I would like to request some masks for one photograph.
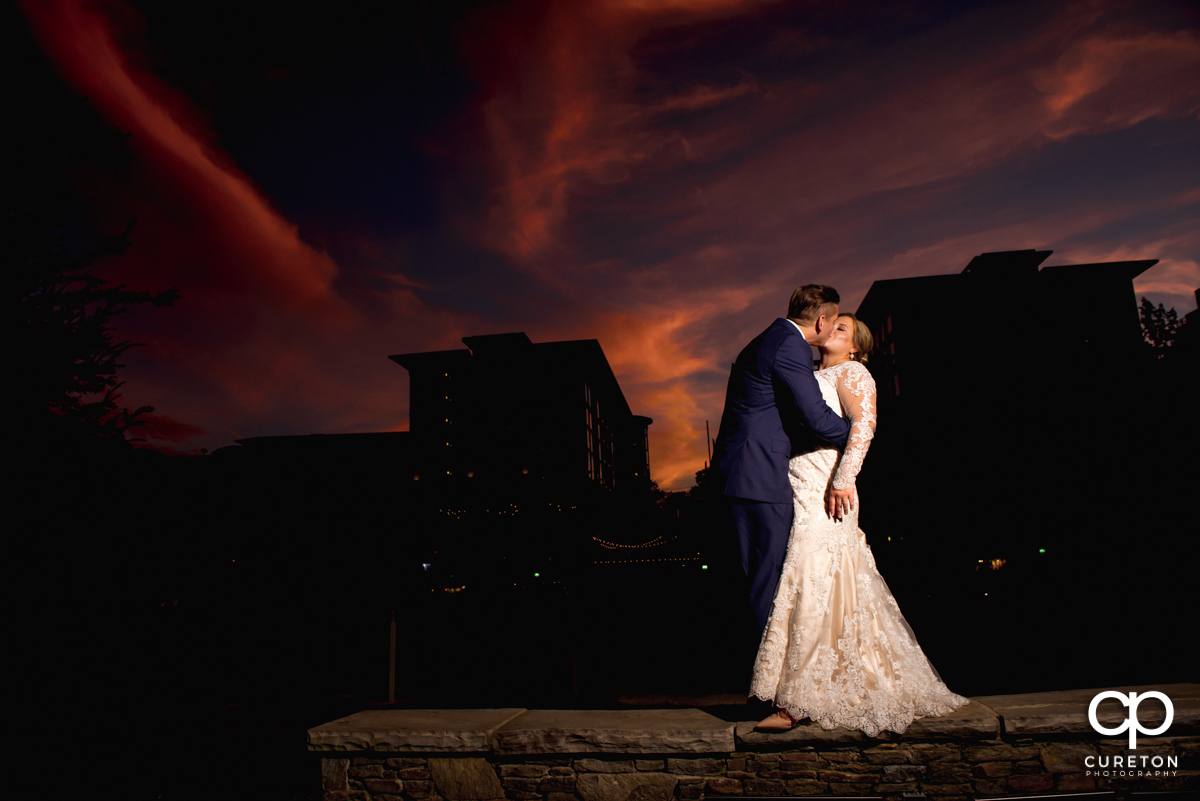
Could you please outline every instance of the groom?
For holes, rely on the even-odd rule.
[[[815,377],[811,346],[819,346],[829,337],[838,313],[839,296],[835,288],[819,285],[807,285],[797,288],[791,298],[786,319],[778,319],[741,351],[731,371],[724,408],[712,463],[731,506],[743,567],[749,580],[750,602],[758,632],[764,630],[783,565],[793,518],[793,496],[787,473],[789,459],[811,435],[842,448],[848,435],[850,424],[826,405]]]

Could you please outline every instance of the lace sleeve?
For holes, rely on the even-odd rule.
[[[836,387],[840,402],[852,424],[846,448],[838,465],[832,485],[836,489],[848,489],[854,486],[856,476],[860,471],[876,426],[876,386],[873,378],[865,366],[857,362],[847,362],[837,376]]]

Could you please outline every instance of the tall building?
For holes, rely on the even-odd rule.
[[[1173,433],[1163,424],[1166,388],[1155,387],[1141,331],[1133,281],[1157,260],[1041,266],[1052,252],[1026,250],[980,254],[961,273],[876,281],[856,312],[876,337],[870,367],[879,388],[877,435],[862,474],[864,523],[945,558],[996,560],[1088,538],[1117,518],[1133,518],[1134,508],[1116,507],[1131,495],[1125,483],[1168,447]]]
[[[439,481],[476,480],[484,484],[534,481],[617,490],[649,487],[648,427],[652,419],[632,413],[597,340],[534,343],[523,333],[463,337],[465,349],[394,355],[390,358],[410,373],[410,428],[419,468],[413,478]]]

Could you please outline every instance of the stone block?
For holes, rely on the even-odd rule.
[[[540,779],[521,777],[506,777],[501,780],[502,787],[506,790],[527,792],[532,793],[537,793]]]
[[[460,757],[456,758],[429,758],[429,769],[423,772],[430,776],[440,795],[448,801],[486,801],[503,798],[504,794],[500,781],[491,765],[484,759],[476,757]],[[410,771],[422,771],[418,767],[399,771],[403,778]]]
[[[907,750],[893,749],[889,750],[869,749],[862,752],[862,758],[868,763],[875,765],[897,765],[910,763],[914,761],[912,752]]]
[[[999,737],[1001,733],[1001,720],[997,713],[986,705],[972,701],[966,705],[945,715],[915,720],[904,732],[904,737],[916,739],[939,739],[990,738]]]
[[[401,782],[397,780],[391,779],[368,778],[363,780],[364,788],[373,794],[385,793],[398,794],[402,793],[403,787]]]
[[[734,725],[696,709],[667,709],[663,710],[591,710],[540,710],[528,712],[508,722],[495,732],[493,742],[496,753],[509,754],[544,753],[591,753],[650,754],[712,752],[728,752],[734,749]]]
[[[727,760],[727,769],[730,771],[744,771],[746,766],[747,759],[743,757],[734,758],[732,757]]]
[[[1014,775],[1009,777],[1008,782],[1010,788],[1015,791],[1025,793],[1046,792],[1053,789],[1054,783],[1052,775],[1041,773],[1043,774]]]
[[[1054,773],[1081,773],[1086,770],[1085,759],[1089,756],[1096,756],[1096,749],[1094,745],[1086,743],[1054,743],[1044,746],[1041,750],[1041,761],[1047,771]]]
[[[779,779],[783,780],[794,779],[817,779],[817,770],[812,769],[810,770],[766,771],[758,773],[758,778],[769,779]]]
[[[755,722],[743,722],[736,724],[735,733],[738,741],[746,745],[774,747],[790,745],[794,746],[807,745],[834,745],[866,742],[867,738],[860,732],[839,728],[828,730],[822,729],[818,724],[806,721],[788,731],[767,733],[754,731]]]
[[[485,751],[489,749],[495,732],[506,723],[523,713],[523,708],[484,710],[477,709],[443,710],[368,710],[315,727],[308,731],[309,750],[358,750],[435,752],[444,751]]]
[[[504,778],[512,777],[529,778],[541,778],[549,773],[550,768],[544,765],[534,764],[500,764],[500,776]]]
[[[735,779],[727,778],[713,778],[706,781],[706,788],[707,792],[717,795],[742,795],[744,791],[741,782]]]
[[[397,770],[399,778],[406,780],[425,780],[431,778],[431,773],[429,767],[412,767]],[[431,765],[433,760],[429,760]]]
[[[367,765],[356,765],[348,769],[348,776],[356,779],[375,778],[384,778],[383,772],[385,766],[378,764],[371,764]]]
[[[831,782],[829,786],[831,794],[838,795],[865,795],[870,789],[870,784],[853,783]]]
[[[949,784],[968,783],[972,777],[971,766],[960,763],[935,763],[927,767],[926,778],[928,782],[940,784]]]
[[[1007,783],[1007,779],[977,779],[974,783],[976,792],[981,795],[1000,795],[1009,792],[1009,788]]]
[[[743,782],[744,791],[747,795],[756,796],[779,796],[785,794],[785,786],[783,782],[778,780],[748,779]]]
[[[1001,761],[1014,762],[1024,759],[1040,758],[1040,749],[1035,746],[1016,746],[1004,743],[999,743],[963,748],[963,758],[969,762],[988,762]]]
[[[882,769],[882,777],[885,782],[898,783],[920,780],[925,778],[926,774],[926,767],[917,765],[885,765]]]
[[[920,764],[927,764],[939,761],[948,760],[958,761],[962,759],[962,749],[956,745],[920,743],[916,743],[909,746],[913,762]]]
[[[857,751],[843,750],[845,751],[838,751],[820,752],[820,757],[832,763],[856,762],[860,760],[861,754]]]
[[[986,778],[990,779],[997,778],[1006,777],[1012,774],[1012,763],[1008,762],[985,762],[971,766],[972,775],[978,778]]]
[[[622,773],[618,774],[586,773],[579,775],[576,786],[576,793],[584,801],[672,801],[677,781],[675,777],[663,774],[647,773]]]
[[[828,783],[809,778],[807,779],[793,779],[785,782],[785,786],[788,794],[794,796],[819,795],[828,793],[829,786]]]
[[[1088,708],[1093,698],[1102,689],[1086,689],[1069,691],[1003,696],[982,697],[974,700],[995,711],[1002,719],[1005,731],[1009,736],[1045,733],[1095,735],[1088,719]],[[1108,688],[1123,694],[1156,690],[1171,698],[1175,713],[1172,729],[1200,726],[1200,684],[1174,684]],[[1097,716],[1102,725],[1114,727],[1127,719],[1128,709],[1115,700],[1109,700],[1101,703],[1097,709]],[[1139,707],[1139,717],[1145,727],[1150,728],[1161,723],[1165,714],[1162,705],[1152,699]]]
[[[406,795],[412,798],[430,798],[436,795],[436,787],[432,781],[406,781],[402,783]]]
[[[349,789],[347,780],[348,778],[349,760],[324,758],[321,762],[322,780],[322,789],[326,791],[345,791]]]
[[[743,780],[757,778],[757,774],[746,771],[727,771],[725,775],[729,778]]]
[[[800,762],[809,763],[817,761],[819,757],[815,751],[790,751],[779,754],[781,763],[796,762]],[[731,763],[730,768],[734,768]]]
[[[657,771],[661,772],[664,768],[664,760],[635,760],[635,768],[639,771]]]
[[[725,770],[724,760],[711,758],[703,759],[679,759],[673,758],[666,760],[666,769],[668,773],[679,774],[698,775],[702,776],[722,774]]]
[[[839,770],[820,770],[818,774],[817,778],[823,781],[829,782],[854,783],[869,783],[874,779],[880,778],[880,774],[871,775]]]
[[[573,794],[575,789],[576,781],[576,776],[564,776],[552,777],[548,776],[540,781],[538,785],[538,791],[544,794],[549,793],[564,793]]]
[[[548,768],[550,776],[575,776],[576,772],[570,767],[561,765],[557,765]]]
[[[582,759],[574,761],[574,767],[577,772],[604,773],[628,773],[637,771],[635,761],[631,760],[614,760]]]
[[[902,783],[881,783],[876,785],[872,788],[872,792],[881,795],[901,795],[905,793],[914,793],[919,792],[919,785],[915,782],[906,782]]]
[[[572,793],[565,793],[551,792],[546,795],[545,801],[576,801],[575,795]]]
[[[1095,780],[1085,774],[1069,774],[1056,777],[1055,784],[1057,791],[1065,793],[1069,792],[1076,793],[1095,791],[1096,787]]]
[[[405,758],[389,758],[385,760],[385,764],[389,767],[395,769],[417,767],[427,767],[427,760],[423,758],[417,758],[407,757]]]

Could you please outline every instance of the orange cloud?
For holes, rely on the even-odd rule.
[[[1194,32],[1151,32],[1113,26],[1104,4],[1067,5],[1025,36],[966,54],[960,44],[990,26],[985,12],[965,16],[929,35],[869,54],[817,83],[802,71],[770,83],[747,73],[736,86],[689,85],[646,99],[636,45],[657,28],[740,14],[751,4],[612,2],[600,4],[552,4],[540,19],[509,19],[492,47],[520,49],[497,70],[497,49],[478,51],[486,95],[482,108],[494,157],[495,193],[483,242],[509,255],[515,267],[539,276],[592,313],[563,335],[592,336],[599,325],[601,340],[635,410],[655,417],[652,469],[665,487],[699,469],[705,453],[702,420],[718,418],[723,392],[712,389],[711,373],[723,370],[741,345],[777,315],[790,288],[810,280],[836,284],[852,309],[874,279],[957,271],[977,252],[1047,246],[1076,262],[1074,242],[1145,211],[1144,203],[1114,200],[1105,208],[1075,206],[1037,217],[980,219],[871,264],[859,260],[872,241],[871,221],[844,210],[932,187],[922,198],[933,215],[944,215],[947,198],[978,176],[1057,141],[1129,127],[1150,118],[1177,119],[1197,113],[1200,88],[1193,79],[1199,51]],[[597,262],[582,257],[577,210],[602,201],[623,186],[645,187],[653,199],[642,203],[635,191],[620,195],[633,203],[620,219],[640,227],[639,212],[661,218],[652,243],[666,255],[633,267],[619,256]],[[666,113],[736,103],[739,112],[712,126],[688,129]],[[689,164],[711,165],[738,153],[737,169],[715,169],[702,180],[692,179]],[[691,332],[714,318],[724,325],[724,343]],[[1177,239],[1144,243],[1176,253],[1194,244]],[[1193,263],[1160,251],[1138,255],[1177,265]],[[797,52],[797,32],[787,30],[778,53]],[[675,193],[657,193],[656,181],[674,181]],[[889,91],[869,90],[880,75]],[[699,254],[720,254],[704,263]]]
[[[1045,134],[1054,139],[1134,125],[1145,119],[1193,114],[1200,110],[1200,92],[1195,77],[1200,71],[1200,39],[1191,31],[1126,35],[1104,31],[1073,44],[1052,65],[1032,72],[1033,83],[1044,95],[1043,102],[1052,115],[1044,124]]]
[[[236,277],[239,284],[268,291],[275,301],[297,308],[318,301],[333,307],[338,306],[330,288],[338,269],[327,254],[319,253],[300,240],[296,227],[282,218],[244,176],[235,171],[196,135],[197,124],[186,118],[188,104],[148,74],[136,70],[116,46],[109,20],[81,0],[55,0],[21,4],[45,50],[52,55],[65,77],[115,124],[131,131],[137,146],[166,178],[187,183],[192,203],[218,220],[211,232],[225,232],[226,245],[240,252],[237,270],[223,270],[221,261],[213,259],[205,267]]]
[[[517,263],[551,278],[540,257],[560,258],[562,228],[568,214],[571,192],[586,186],[626,181],[633,167],[680,138],[674,133],[652,131],[646,120],[666,112],[714,106],[755,90],[750,81],[731,87],[700,86],[648,103],[635,103],[628,97],[638,76],[629,51],[653,27],[723,16],[761,4],[761,0],[732,0],[643,2],[619,0],[596,4],[550,3],[541,18],[516,17],[498,22],[498,29],[489,29],[490,42],[472,41],[481,77],[489,83],[488,96],[482,109],[498,175],[497,197],[488,218],[486,242],[516,258]],[[496,69],[497,62],[509,64],[509,69]]]

